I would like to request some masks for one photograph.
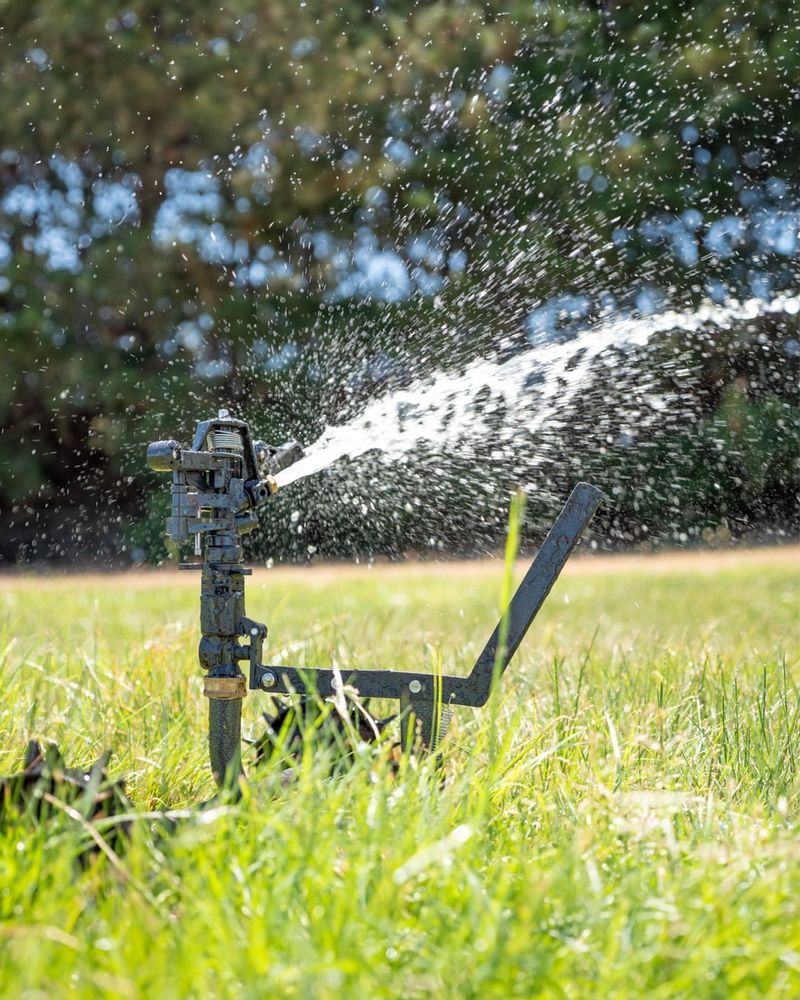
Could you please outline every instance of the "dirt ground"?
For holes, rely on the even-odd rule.
[[[619,573],[657,575],[675,573],[712,574],[727,568],[770,565],[793,567],[800,575],[800,544],[746,549],[678,551],[656,554],[579,554],[569,561],[564,572],[566,576],[586,576]],[[462,560],[355,563],[323,563],[304,566],[290,565],[268,568],[254,566],[254,580],[310,580],[320,583],[362,578],[372,575],[397,579],[405,575],[448,576],[498,576],[502,570],[502,561],[496,557],[476,560]],[[80,579],[83,585],[135,589],[159,585],[198,587],[199,581],[197,572],[182,572],[172,567],[158,568],[140,568],[115,572],[65,572],[49,571],[38,573],[16,569],[0,573],[0,589],[63,587],[65,579]],[[519,560],[518,572],[523,573],[530,561]]]

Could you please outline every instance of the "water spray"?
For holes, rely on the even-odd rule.
[[[212,771],[218,784],[235,782],[241,769],[241,717],[243,700],[249,690],[306,699],[340,697],[347,685],[363,697],[399,700],[401,745],[435,748],[443,737],[451,705],[481,707],[488,701],[494,681],[503,674],[602,499],[600,490],[584,482],[576,484],[502,617],[467,677],[380,669],[344,670],[264,664],[262,654],[268,627],[245,614],[245,577],[253,572],[244,566],[241,536],[258,526],[257,512],[277,490],[276,476],[302,458],[302,448],[293,440],[277,449],[253,438],[248,424],[221,410],[216,418],[198,422],[190,449],[173,440],[153,442],[147,449],[147,462],[153,471],[172,474],[172,511],[166,522],[166,533],[179,547],[192,542],[199,562],[180,563],[180,569],[201,571],[201,637],[197,656],[205,674],[204,694],[209,700],[209,746]]]

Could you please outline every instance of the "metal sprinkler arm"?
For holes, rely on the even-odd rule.
[[[278,489],[272,476],[303,455],[295,441],[276,449],[252,438],[248,425],[221,410],[217,418],[199,422],[190,450],[172,440],[155,442],[148,447],[147,460],[153,471],[172,473],[172,509],[165,531],[179,545],[193,540],[200,562],[182,564],[180,568],[201,570],[201,637],[197,657],[206,674],[204,693],[209,699],[209,744],[212,769],[219,784],[234,780],[240,769],[241,706],[248,688],[283,694],[331,696],[341,681],[355,686],[362,696],[399,699],[401,710],[401,734],[405,745],[412,741],[414,720],[419,724],[422,741],[432,748],[438,741],[443,713],[449,705],[484,706],[490,694],[494,678],[503,673],[600,502],[602,493],[587,483],[577,484],[508,607],[505,647],[498,650],[503,622],[498,624],[468,677],[384,670],[339,671],[262,664],[262,651],[267,627],[245,615],[245,577],[252,572],[243,566],[241,535],[257,526],[256,510]],[[250,665],[247,678],[238,667],[243,660]]]
[[[503,621],[499,622],[476,661],[469,678],[480,692],[481,700],[474,704],[483,705],[488,699],[495,670],[501,675],[505,671],[584,531],[600,505],[603,495],[599,489],[585,482],[579,482],[574,488],[515,593],[504,616],[508,618],[505,644],[497,657]]]
[[[576,485],[514,595],[504,616],[507,620],[506,644],[497,657],[503,619],[497,625],[468,676],[436,675],[383,669],[334,672],[325,668],[295,668],[291,666],[251,664],[250,688],[267,690],[274,694],[311,693],[326,697],[335,693],[339,679],[356,688],[363,697],[394,698],[416,702],[440,701],[444,705],[484,706],[489,697],[494,676],[503,674],[602,499],[601,490],[582,482]]]

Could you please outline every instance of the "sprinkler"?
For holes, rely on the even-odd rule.
[[[204,694],[209,700],[209,746],[212,771],[219,786],[235,782],[241,769],[241,704],[249,690],[309,699],[337,696],[347,684],[365,697],[399,700],[401,745],[435,748],[444,734],[451,705],[482,707],[488,700],[494,680],[504,672],[600,502],[603,494],[587,482],[576,484],[501,619],[467,677],[377,669],[352,671],[265,664],[262,655],[267,626],[248,617],[245,610],[245,577],[253,572],[243,565],[241,536],[258,526],[257,511],[278,490],[274,476],[304,455],[300,446],[292,441],[278,448],[253,439],[249,425],[221,410],[216,418],[198,422],[191,449],[172,440],[154,442],[147,448],[147,462],[153,471],[172,474],[172,511],[166,522],[166,534],[180,546],[192,543],[199,562],[181,563],[179,568],[201,572],[201,637],[197,656],[205,673]]]

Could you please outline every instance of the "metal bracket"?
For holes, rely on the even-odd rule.
[[[268,631],[267,626],[252,619],[245,617],[240,622],[240,634],[249,636],[249,645],[237,647],[237,659],[245,659],[249,661],[249,689],[255,689],[261,686],[256,680],[260,667],[264,642]]]
[[[412,710],[425,730],[437,716],[436,706],[461,705],[481,707],[488,701],[494,681],[504,673],[583,532],[599,506],[603,493],[588,483],[579,483],[572,492],[513,597],[503,617],[494,630],[467,677],[388,670],[360,670],[340,674],[345,683],[356,688],[363,697],[399,699],[409,717]],[[251,671],[250,688],[267,688],[274,694],[314,693],[327,698],[336,692],[337,676],[332,669],[321,668],[298,668],[280,665],[256,665]],[[505,621],[506,627],[505,646],[499,645]]]

